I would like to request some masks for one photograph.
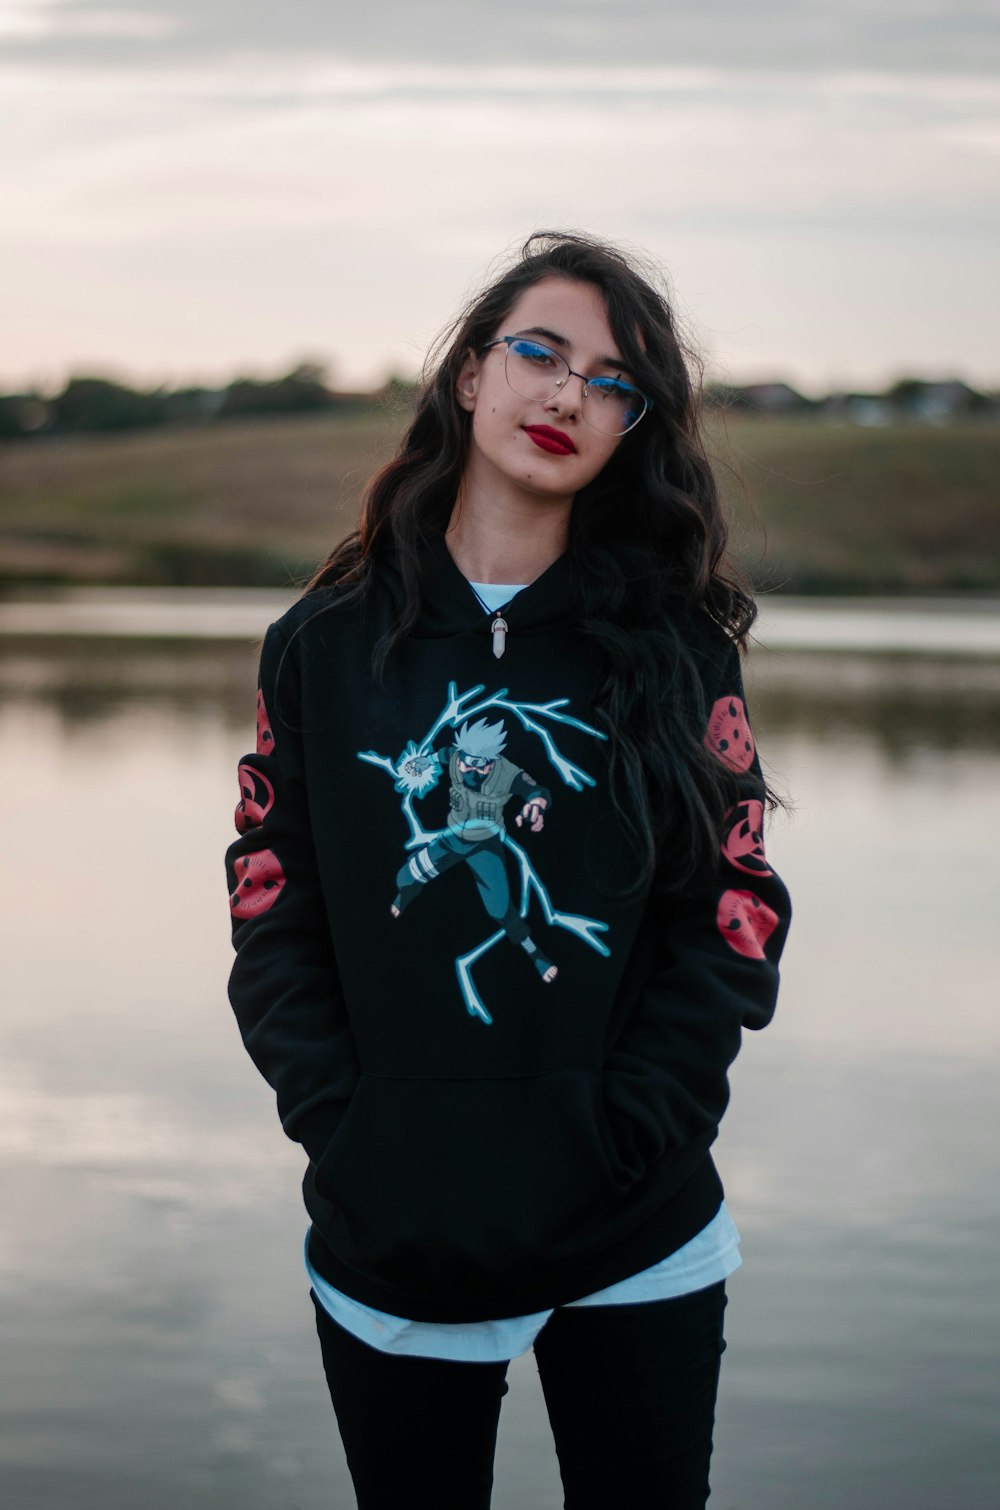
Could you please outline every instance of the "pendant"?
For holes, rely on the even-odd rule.
[[[507,623],[502,616],[498,613],[492,624],[492,645],[494,657],[498,659],[503,656],[506,646],[506,638],[508,627]]]

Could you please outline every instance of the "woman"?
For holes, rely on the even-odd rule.
[[[699,433],[698,400],[667,301],[619,250],[584,236],[544,233],[464,312],[430,371],[398,454],[368,485],[357,530],[334,551],[299,602],[267,632],[261,656],[257,750],[240,767],[239,837],[227,854],[236,955],[229,992],[248,1051],[275,1091],[283,1127],[308,1154],[306,1258],[326,1374],[361,1507],[488,1507],[499,1408],[508,1360],[534,1346],[569,1507],[705,1506],[727,1275],[739,1264],[738,1240],[711,1156],[743,1027],[762,1028],[772,1017],[790,905],[761,843],[767,793],[744,705],[739,653],[756,610],[723,565],[725,525]]]

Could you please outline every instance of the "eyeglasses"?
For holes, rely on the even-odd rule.
[[[534,340],[523,337],[504,336],[487,343],[483,350],[502,344],[506,345],[505,372],[507,381],[512,390],[523,397],[544,403],[555,397],[572,376],[580,377],[584,385],[582,417],[590,428],[608,435],[621,436],[632,430],[653,406],[652,401],[638,388],[618,377],[588,377],[574,372],[561,354]]]

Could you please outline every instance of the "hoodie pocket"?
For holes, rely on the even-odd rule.
[[[419,1291],[470,1292],[499,1283],[513,1284],[578,1249],[589,1221],[616,1193],[601,1134],[601,1077],[574,1071],[519,1079],[429,1079],[363,1074],[341,1125],[317,1172],[317,1186],[338,1212],[339,1239],[334,1245],[342,1260],[384,1282]]]

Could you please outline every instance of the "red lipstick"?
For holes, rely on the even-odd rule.
[[[571,438],[566,434],[551,427],[544,425],[540,426],[526,426],[522,427],[531,440],[542,449],[554,454],[563,455],[575,454],[577,448]]]

